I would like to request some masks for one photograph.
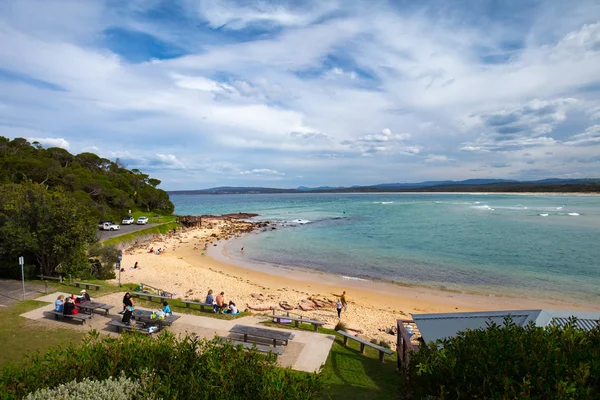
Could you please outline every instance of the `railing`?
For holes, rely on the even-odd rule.
[[[406,323],[414,323],[414,320],[398,320],[397,323],[398,332],[397,341],[397,365],[399,370],[402,363],[408,364],[410,357],[410,352],[414,351],[419,348],[411,343],[410,338],[408,331],[404,325]]]

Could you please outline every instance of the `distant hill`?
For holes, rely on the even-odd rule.
[[[260,187],[219,187],[210,189],[170,191],[169,194],[189,195],[194,194],[242,194],[275,193],[326,193],[381,192],[549,192],[554,193],[563,192],[600,193],[600,178],[571,179],[550,178],[536,181],[523,181],[500,179],[471,179],[460,181],[431,181],[412,183],[386,183],[366,186],[336,187],[325,186],[313,188],[301,186],[296,189],[280,189]]]

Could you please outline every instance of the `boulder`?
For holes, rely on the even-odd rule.
[[[286,301],[281,301],[279,304],[279,306],[283,309],[287,311],[292,310],[295,308],[295,307],[291,305]]]
[[[254,311],[269,311],[274,309],[278,309],[278,306],[273,304],[247,304],[247,308]]]

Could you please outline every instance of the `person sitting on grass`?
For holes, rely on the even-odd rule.
[[[65,303],[64,299],[64,295],[59,295],[56,301],[55,302],[55,311],[63,312],[64,304]]]
[[[72,299],[68,297],[65,302],[63,310],[63,314],[66,315],[73,315],[78,314],[78,310],[76,309],[75,304],[72,300]]]
[[[219,314],[222,314],[225,307],[224,292],[222,292],[216,297],[215,302],[216,300],[217,309]]]
[[[228,306],[230,307],[224,311],[226,312],[224,313],[235,315],[239,313],[239,311],[233,301],[230,301]]]

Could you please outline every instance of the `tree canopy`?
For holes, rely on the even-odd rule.
[[[29,181],[43,185],[50,189],[62,189],[79,202],[89,208],[92,215],[98,219],[104,218],[118,220],[127,214],[128,210],[138,209],[150,212],[171,213],[175,210],[166,192],[156,187],[162,182],[136,169],[128,170],[118,159],[114,162],[89,152],[72,155],[65,149],[53,147],[45,149],[37,143],[32,144],[22,138],[11,140],[0,136],[0,184],[19,183]]]

